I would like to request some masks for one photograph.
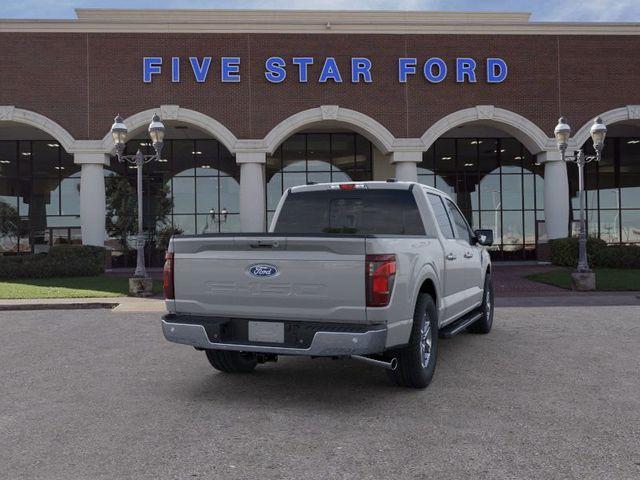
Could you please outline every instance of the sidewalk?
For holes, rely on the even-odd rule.
[[[110,309],[116,312],[166,312],[164,299],[158,297],[148,298],[124,297],[109,297],[107,298],[84,298],[44,299],[14,299],[0,300],[0,311],[21,310],[58,310],[81,309]]]

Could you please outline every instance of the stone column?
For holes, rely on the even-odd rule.
[[[104,246],[105,238],[106,199],[103,166],[109,164],[109,156],[102,153],[74,153],[74,163],[81,165],[80,197],[80,212],[82,241],[83,245]]]
[[[262,232],[266,231],[265,178],[264,170],[266,161],[266,154],[263,152],[236,152],[236,161],[240,166],[240,220],[242,232]]]
[[[542,152],[537,155],[538,162],[544,164],[544,192],[545,214],[545,221],[548,239],[563,238],[568,237],[569,208],[569,192],[567,168],[566,162],[562,161],[560,152],[551,151],[547,152]]]
[[[391,153],[391,162],[395,167],[395,177],[396,181],[408,181],[417,182],[417,164],[422,161],[422,151],[397,151]]]

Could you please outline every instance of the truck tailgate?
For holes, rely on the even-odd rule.
[[[238,318],[335,321],[366,322],[364,265],[365,259],[365,238],[356,236],[343,237],[337,236],[214,236],[175,238],[175,312]]]

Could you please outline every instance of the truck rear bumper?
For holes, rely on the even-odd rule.
[[[211,341],[210,335],[205,328],[205,320],[199,321],[193,317],[184,317],[174,314],[164,315],[162,322],[163,334],[168,341],[193,346],[197,348],[290,355],[315,356],[337,356],[360,355],[382,353],[385,349],[387,334],[387,328],[380,325],[365,327],[364,331],[323,331],[321,326],[312,336],[309,345],[301,349],[291,345],[283,345],[263,344],[244,340],[240,341]]]

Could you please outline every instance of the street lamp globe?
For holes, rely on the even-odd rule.
[[[151,123],[149,124],[148,131],[154,147],[158,156],[159,156],[162,149],[165,133],[165,127],[160,118],[158,114],[154,114]]]
[[[599,155],[602,151],[607,131],[607,129],[600,117],[597,117],[591,127],[590,132],[593,143],[594,148]]]
[[[121,153],[124,149],[127,137],[128,131],[123,119],[120,115],[115,117],[114,122],[111,128],[111,132],[115,147],[117,151]]]
[[[564,153],[566,151],[571,132],[571,129],[564,117],[561,117],[558,122],[557,126],[555,128],[554,133],[557,143],[559,150]]]

